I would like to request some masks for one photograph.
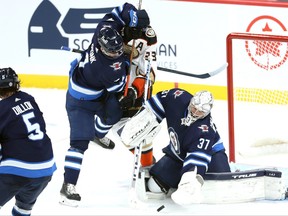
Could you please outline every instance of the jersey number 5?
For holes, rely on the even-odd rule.
[[[30,121],[33,118],[35,118],[35,116],[33,112],[29,112],[31,113],[23,114],[22,117],[24,122],[26,126],[28,133],[32,133],[28,135],[29,139],[34,140],[39,140],[43,139],[44,135],[44,134],[40,129],[40,125],[37,123],[32,124]]]

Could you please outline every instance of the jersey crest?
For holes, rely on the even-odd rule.
[[[113,70],[115,71],[122,69],[121,68],[122,62],[117,62],[113,63],[114,64],[109,66],[115,69]]]
[[[175,132],[173,128],[170,127],[168,130],[169,137],[172,149],[178,154],[180,154],[180,144],[179,142],[177,133]]]
[[[175,99],[179,96],[183,94],[184,91],[178,90],[177,90],[172,94],[174,95],[174,99]]]
[[[209,132],[209,127],[206,125],[202,125],[197,127],[203,131],[201,132]]]

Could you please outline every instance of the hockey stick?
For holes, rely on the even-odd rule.
[[[151,66],[151,59],[149,56],[147,62],[148,62],[147,67],[145,84],[144,89],[144,95],[143,99],[144,97],[143,104],[148,98],[149,88],[150,82]]]
[[[219,73],[225,69],[227,68],[228,64],[229,63],[225,63],[225,64],[213,71],[206,73],[201,74],[197,74],[185,72],[175,70],[161,67],[157,67],[157,69],[162,71],[167,72],[183,75],[197,78],[203,79],[211,77]]]
[[[146,140],[145,139],[141,141],[139,145],[135,147],[134,152],[134,163],[132,181],[130,191],[130,203],[135,207],[137,207],[139,205],[139,201],[136,189],[136,183],[138,179],[139,181],[140,176],[141,156],[142,150],[142,146],[146,144]],[[144,89],[143,103],[143,105],[148,98],[149,88],[150,83],[151,63],[151,58],[148,58],[147,62],[146,77]]]
[[[70,48],[66,46],[61,46],[61,50],[69,51],[72,52],[77,53],[81,53],[84,52],[78,49]]]
[[[123,94],[125,98],[127,96],[128,90],[130,79],[131,70],[132,66],[133,55],[135,47],[135,39],[133,39],[132,42],[131,52],[129,62],[130,63],[129,66],[127,77],[126,81],[126,85],[124,90],[124,94]],[[142,4],[142,0],[139,0],[138,9],[139,11],[141,8]]]
[[[144,143],[145,145],[145,138],[139,145],[135,147],[134,152],[134,161],[133,168],[131,185],[129,191],[129,196],[130,200],[129,201],[131,206],[135,208],[139,207],[140,204],[141,206],[141,201],[139,200],[136,189],[136,184],[139,177],[140,168],[141,164],[141,157],[142,147]]]
[[[197,74],[185,72],[180,71],[166,68],[161,67],[157,67],[157,71],[158,70],[166,72],[173,73],[181,75],[188,76],[196,78],[205,79],[216,75],[223,71],[223,70],[227,68],[228,64],[227,62],[220,67],[213,71],[207,72],[208,73]],[[68,47],[62,46],[61,49],[64,50],[77,53],[81,53],[83,51],[76,49],[72,49]]]

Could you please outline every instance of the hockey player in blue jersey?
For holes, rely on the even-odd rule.
[[[157,37],[155,32],[151,26],[141,29],[125,26],[122,32],[121,36],[123,37],[124,45],[124,53],[128,55],[132,55],[132,63],[129,71],[130,77],[128,87],[127,95],[128,96],[124,97],[124,91],[120,92],[118,96],[123,114],[120,122],[113,126],[112,130],[116,131],[119,126],[128,118],[132,117],[140,109],[142,105],[145,100],[151,97],[154,83],[155,83],[155,76],[157,72],[157,58],[156,49]],[[152,144],[142,149],[141,162],[142,166],[151,166],[154,161]],[[109,145],[101,145],[98,141],[97,145],[98,144],[104,148],[110,149],[114,149],[114,143],[109,141]],[[134,147],[127,146],[130,151],[134,153]],[[145,92],[145,85],[147,81],[147,86],[148,90],[149,91]],[[134,41],[134,45],[133,54],[132,53],[132,47]],[[150,68],[150,72],[146,72],[148,67]],[[146,73],[149,73],[149,78],[147,78]]]
[[[89,141],[93,141],[103,146],[115,146],[114,142],[105,137],[114,124],[116,124],[122,117],[121,103],[118,99],[118,93],[124,90],[126,82],[126,77],[129,64],[129,56],[124,55],[123,46],[123,39],[121,35],[121,30],[126,26],[143,28],[149,24],[149,18],[145,10],[137,10],[132,4],[127,3],[116,8],[110,13],[106,15],[97,26],[90,45],[88,49],[83,52],[79,59],[74,60],[71,64],[71,68],[69,74],[69,84],[66,96],[66,108],[70,125],[70,147],[65,155],[64,176],[64,181],[60,193],[60,203],[71,206],[77,206],[82,197],[76,191],[76,185],[79,177],[84,153],[88,148]]]
[[[223,143],[221,138],[214,123],[210,112],[213,106],[213,97],[211,93],[207,91],[199,91],[194,96],[182,89],[175,88],[170,90],[166,90],[158,93],[146,102],[141,112],[134,116],[127,127],[121,130],[121,138],[126,145],[132,145],[137,146],[142,139],[147,139],[150,135],[156,126],[149,128],[149,125],[158,124],[166,118],[168,133],[170,140],[169,145],[163,149],[164,156],[152,166],[149,172],[151,176],[147,182],[147,186],[151,193],[166,193],[173,191],[171,197],[177,204],[187,204],[201,202],[201,187],[204,181],[203,178],[207,172],[230,172],[230,167]],[[135,129],[138,124],[139,129]]]
[[[20,90],[20,83],[18,76],[12,68],[2,68],[0,71],[0,157],[0,208],[6,204],[10,200],[15,196],[16,202],[12,210],[12,215],[17,216],[26,216],[31,215],[31,211],[38,197],[49,183],[56,168],[51,141],[46,132],[46,125],[42,114],[34,98],[30,95]]]

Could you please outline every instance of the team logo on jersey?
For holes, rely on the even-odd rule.
[[[191,115],[187,115],[187,117],[183,118],[181,118],[181,125],[190,126],[193,120],[194,123],[193,119],[192,121],[192,116]]]
[[[172,149],[172,152],[173,150],[176,154],[180,154],[180,144],[179,142],[177,133],[175,132],[173,128],[168,128],[168,132]]]
[[[155,37],[156,36],[155,31],[151,28],[147,28],[145,32],[145,34],[146,36],[152,38],[150,37]]]
[[[175,98],[183,94],[184,91],[178,90],[177,90],[173,93],[174,95],[174,99],[177,99]]]
[[[197,127],[203,131],[201,132],[208,132],[209,131],[209,127],[206,125],[200,125],[202,126]]]
[[[113,63],[114,64],[109,66],[115,69],[114,70],[114,71],[122,69],[121,68],[122,62],[117,62]]]

